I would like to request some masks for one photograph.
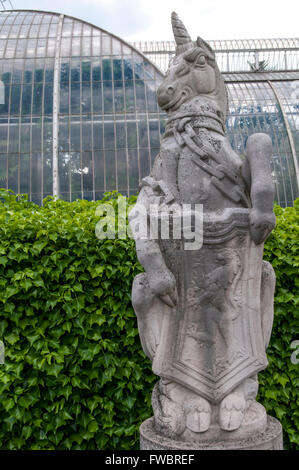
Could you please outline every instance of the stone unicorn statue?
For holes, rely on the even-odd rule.
[[[225,125],[228,104],[225,84],[215,61],[215,54],[209,45],[199,37],[193,42],[177,14],[172,13],[172,25],[177,48],[163,82],[157,91],[158,103],[168,114],[166,129],[161,141],[161,149],[155,160],[151,174],[141,181],[138,203],[150,215],[150,206],[154,204],[171,215],[174,207],[203,204],[203,246],[196,250],[184,250],[184,240],[154,239],[138,236],[136,228],[140,222],[140,211],[132,211],[129,224],[134,228],[137,256],[146,271],[135,278],[132,293],[133,306],[137,316],[140,336],[144,351],[153,363],[153,370],[160,378],[153,391],[152,402],[156,432],[163,436],[182,441],[193,441],[230,438],[237,433],[241,437],[265,430],[267,418],[264,408],[255,401],[258,388],[257,373],[268,365],[265,354],[272,328],[275,275],[270,264],[262,260],[263,243],[276,224],[273,211],[274,189],[270,171],[271,141],[266,134],[254,134],[247,139],[246,158],[241,159],[232,149],[226,136]]]

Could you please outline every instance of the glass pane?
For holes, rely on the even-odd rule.
[[[132,80],[133,78],[133,66],[132,59],[130,58],[124,58],[124,76],[125,80]]]
[[[75,21],[74,24],[73,32],[73,36],[81,36],[82,32],[82,23]]]
[[[148,136],[148,124],[146,119],[138,121],[138,125],[139,143],[139,147],[142,148],[147,148],[149,147]]]
[[[42,129],[42,125],[41,120],[34,118],[35,121],[32,124],[32,141],[31,145],[32,147],[32,151],[40,151],[41,153],[42,145],[41,135]]]
[[[82,52],[82,56],[91,56],[91,37],[89,36],[85,37],[85,35],[82,39],[82,46],[81,44]]]
[[[111,59],[109,58],[104,58],[102,61],[103,79],[104,80],[111,80],[112,78],[112,74]]]
[[[30,191],[30,159],[29,154],[21,154],[20,159],[20,193],[28,194]]]
[[[59,149],[63,151],[68,151],[69,149],[69,133],[68,118],[62,118],[61,116],[59,126]]]
[[[29,57],[34,57],[37,45],[37,40],[35,39],[29,39],[27,42],[26,52],[26,56]]]
[[[113,150],[106,150],[105,154],[106,172],[106,185],[107,191],[111,191],[116,189],[116,172],[115,151]]]
[[[102,83],[98,82],[94,82],[92,86],[93,86],[93,91],[92,89],[93,95],[93,100],[92,98],[93,104],[93,110],[95,113],[102,112]]]
[[[0,155],[0,188],[6,188],[7,186],[7,157],[3,155]]]
[[[80,113],[80,83],[72,82],[71,85],[71,112],[74,113]]]
[[[159,129],[158,121],[149,121],[150,142],[151,147],[154,148],[159,148],[160,144],[160,140]]]
[[[147,107],[149,112],[157,112],[157,104],[156,91],[155,82],[150,82],[146,81],[145,84],[146,89]]]
[[[36,67],[37,67],[34,74],[34,79],[35,83],[42,83],[44,78],[44,71],[42,66],[42,68],[38,68],[38,64],[36,62]]]
[[[80,122],[71,122],[71,149],[77,151],[79,151],[81,147],[80,144]]]
[[[69,200],[70,185],[71,173],[71,157],[69,153],[65,153],[61,152],[59,154],[58,167],[59,165],[59,190],[60,194],[64,196],[63,199],[65,200]]]
[[[141,80],[137,80],[135,81],[136,97],[136,106],[138,111],[144,111],[145,101],[145,97],[144,82]]]
[[[94,153],[95,179],[95,190],[98,191],[105,191],[104,180],[105,173],[104,162],[104,154],[102,150],[100,151],[95,151]]]
[[[46,84],[44,88],[44,113],[47,114],[51,114],[53,111],[53,85],[51,84]]]
[[[84,197],[88,199],[92,199],[92,195],[90,194],[85,194],[93,191],[93,170],[92,157],[92,153],[90,152],[85,152],[87,151],[83,152],[82,160],[83,166],[82,164],[83,181],[83,185]]]
[[[41,195],[42,191],[42,182],[43,162],[40,153],[33,153],[31,156],[31,188],[32,194],[35,194],[36,196]]]
[[[138,158],[137,150],[128,149],[130,150],[128,151],[129,157],[129,184],[130,194],[136,194],[138,190],[139,182]]]
[[[60,113],[64,114],[68,114],[69,112],[69,84],[61,83],[60,98]]]
[[[92,66],[92,75],[93,81],[100,81],[101,79],[101,71],[100,60],[98,59],[93,59]]]
[[[113,58],[113,77],[114,81],[121,80],[123,80],[122,66],[122,62],[121,59]]]
[[[7,43],[5,55],[6,58],[13,58],[15,54],[15,52],[17,41],[14,39],[10,40],[8,40]]]
[[[15,60],[14,63],[14,68],[12,78],[12,83],[18,84],[22,83],[23,67],[23,61]]]
[[[54,63],[51,59],[47,59],[45,63],[45,81],[48,82],[53,82],[54,74]]]
[[[63,37],[67,36],[71,36],[72,34],[72,25],[73,27],[72,23],[64,23],[62,31],[62,35]]]
[[[6,153],[7,151],[7,142],[8,130],[8,126],[5,122],[1,122],[0,125],[0,153]]]
[[[90,113],[91,111],[91,84],[88,82],[83,82],[82,87],[82,97],[81,104],[82,110],[81,108],[82,113]]]
[[[18,119],[11,119],[10,121],[9,134],[9,152],[13,153],[19,151],[19,123]]]
[[[101,52],[101,41],[100,37],[97,37],[93,36],[92,41],[92,55],[95,56],[99,56]]]
[[[140,149],[139,153],[140,161],[140,178],[142,178],[146,176],[150,173],[151,169],[151,162],[150,153],[148,149]]]
[[[105,144],[105,148],[108,149],[113,149],[115,148],[114,135],[114,125],[111,121],[110,123],[105,122],[104,132]]]
[[[36,114],[40,114],[42,111],[43,91],[43,85],[41,84],[36,84],[34,85],[33,96],[33,113]]]
[[[71,185],[72,201],[76,198],[82,198],[82,173],[81,158],[81,154],[78,152],[73,152],[70,154],[71,176]]]
[[[57,40],[48,38],[47,53],[47,57],[54,57],[55,55],[55,51],[56,41]]]
[[[124,91],[123,86],[123,82],[114,82],[114,95],[115,111],[116,113],[123,112],[124,112],[125,108]]]
[[[72,47],[72,56],[80,56],[81,54],[81,38],[79,37],[72,37],[72,43],[71,41]]]
[[[45,116],[44,119],[43,143],[43,150],[44,156],[52,156],[53,150],[53,131],[52,116],[50,117]]]
[[[46,53],[46,48],[47,44],[46,39],[39,39],[37,43],[37,47],[36,54],[37,57],[45,57]]]
[[[102,53],[106,55],[110,55],[111,53],[111,37],[107,36],[106,34],[102,34]]]
[[[118,184],[118,190],[124,195],[127,191],[128,184],[127,177],[127,161],[126,150],[118,150],[117,153],[117,164]]]
[[[100,119],[98,121],[94,116],[93,125],[93,135],[94,145],[94,149],[102,149],[103,147],[103,125]]]
[[[21,89],[21,85],[13,85],[12,88],[11,96],[10,111],[11,115],[18,114],[20,113],[20,105]]]
[[[31,114],[31,108],[32,90],[32,86],[30,85],[23,85],[22,104],[22,114]]]
[[[127,122],[127,134],[128,144],[128,148],[137,148],[137,137],[136,122]]]
[[[76,59],[73,59],[71,63],[71,81],[74,82],[79,82],[80,80],[80,60]]]
[[[52,155],[49,155],[45,156],[44,154],[43,163],[43,194],[45,198],[47,194],[53,194],[53,183],[52,162]]]
[[[126,147],[126,142],[125,123],[123,122],[116,122],[116,147],[125,149]]]
[[[87,150],[92,149],[92,123],[90,119],[91,118],[86,118],[84,117],[82,124],[82,148],[83,150]]]
[[[104,112],[105,114],[114,112],[113,111],[113,99],[112,82],[110,81],[105,81],[107,82],[103,82],[104,102]]]
[[[135,110],[134,88],[133,81],[130,80],[125,82],[125,90],[126,106],[126,110],[127,112],[131,112]]]
[[[90,61],[83,61],[81,65],[81,72],[82,76],[81,80],[90,82],[91,76],[91,65]]]
[[[67,62],[62,62],[60,68],[60,83],[63,84],[68,84],[69,80],[69,71],[70,73],[69,67],[69,63]]]
[[[61,43],[61,57],[69,57],[70,55],[71,42],[71,38],[67,38],[66,36],[66,38],[62,38]]]

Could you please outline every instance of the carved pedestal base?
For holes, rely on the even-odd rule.
[[[234,438],[234,440],[225,439],[215,440],[216,439],[199,442],[187,442],[170,439],[158,434],[154,427],[154,419],[153,417],[143,422],[140,428],[140,449],[143,450],[283,450],[282,428],[280,422],[273,417],[267,416],[267,427],[263,432],[241,439]]]

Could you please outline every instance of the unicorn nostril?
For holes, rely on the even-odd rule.
[[[172,95],[174,92],[174,88],[171,86],[170,85],[167,89],[167,93],[170,95]]]

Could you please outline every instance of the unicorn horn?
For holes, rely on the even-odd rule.
[[[174,11],[171,16],[172,27],[174,36],[177,46],[179,46],[192,42],[192,41],[187,30],[177,14]]]

